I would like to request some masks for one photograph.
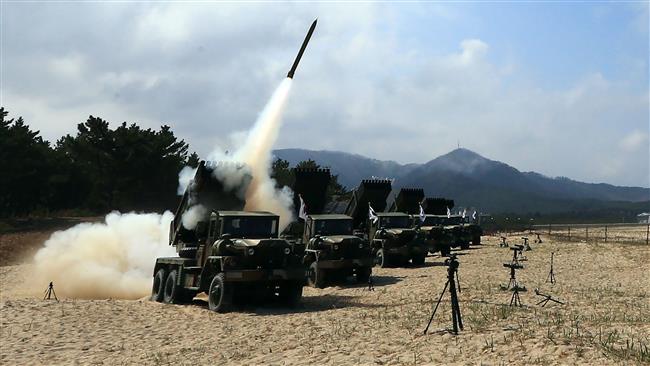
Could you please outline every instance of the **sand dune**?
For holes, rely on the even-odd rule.
[[[529,291],[521,295],[524,308],[506,307],[512,293],[499,290],[499,285],[507,283],[509,273],[501,264],[511,258],[512,251],[498,247],[496,237],[487,237],[483,246],[460,252],[461,309],[466,329],[457,337],[443,330],[451,325],[448,295],[444,300],[432,324],[433,334],[422,335],[433,305],[446,281],[446,270],[440,257],[429,257],[424,268],[375,269],[375,291],[369,291],[366,286],[330,287],[322,290],[306,288],[302,305],[295,310],[272,306],[249,306],[227,314],[209,312],[204,301],[196,299],[192,305],[163,305],[146,300],[80,300],[42,301],[42,293],[27,289],[31,268],[29,264],[0,267],[0,363],[9,365],[60,364],[323,364],[628,364],[648,362],[648,353],[637,352],[639,343],[650,346],[650,247],[629,245],[547,242],[533,245],[533,251],[527,252],[526,269],[517,274]],[[537,287],[565,301],[565,305],[550,304],[543,308],[534,304],[541,299],[532,290]],[[555,272],[558,283],[553,286],[545,283],[551,250],[555,252]]]

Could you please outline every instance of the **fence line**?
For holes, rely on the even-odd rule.
[[[568,240],[602,241],[606,242],[610,241],[617,242],[631,242],[636,243],[645,242],[645,244],[650,244],[650,223],[603,223],[601,224],[551,224],[531,225],[529,230],[541,233],[545,233],[550,236],[561,237]],[[618,232],[609,230],[612,228],[619,228]]]

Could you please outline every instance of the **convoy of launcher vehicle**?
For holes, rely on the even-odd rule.
[[[213,172],[222,167],[201,162],[191,185],[185,192],[170,228],[170,245],[174,245],[179,256],[156,259],[152,292],[152,300],[168,303],[186,303],[202,292],[207,293],[209,309],[219,312],[229,311],[233,305],[268,300],[278,300],[290,307],[301,301],[303,285],[322,288],[330,284],[342,284],[352,275],[358,283],[368,283],[374,266],[418,266],[423,264],[428,253],[448,254],[452,247],[468,248],[470,243],[480,244],[481,228],[458,215],[449,216],[445,212],[453,206],[453,201],[440,198],[425,198],[423,189],[401,189],[386,213],[386,201],[392,189],[391,180],[363,180],[353,193],[344,213],[327,213],[326,191],[330,178],[329,169],[294,169],[293,189],[296,203],[304,201],[308,214],[288,226],[283,232],[279,232],[279,217],[273,213],[243,211],[245,201],[238,196],[239,189],[227,191]],[[208,215],[192,229],[187,229],[182,222],[183,213],[198,202],[208,209]],[[369,218],[370,206],[376,213]]]
[[[386,201],[392,190],[391,180],[364,180],[353,193],[344,213],[326,213],[326,191],[331,176],[328,169],[294,170],[294,206],[299,207],[302,200],[308,208],[308,214],[279,233],[279,216],[272,213],[243,211],[245,204],[239,193],[246,191],[251,177],[246,175],[246,167],[233,163],[208,164],[200,162],[191,185],[186,189],[170,227],[170,245],[175,246],[178,256],[156,259],[151,300],[167,303],[188,303],[199,293],[207,293],[210,311],[228,312],[234,304],[274,298],[292,307],[300,301],[304,284],[320,288],[354,276],[359,283],[369,282],[374,265],[385,267],[424,264],[427,253],[440,252],[444,257],[454,247],[468,248],[470,242],[480,244],[481,228],[477,225],[465,222],[464,217],[448,215],[448,209],[453,208],[454,201],[438,198],[425,198],[423,189],[401,189],[390,209],[386,211]],[[221,169],[239,170],[245,178],[238,187],[227,189],[214,172]],[[184,226],[182,217],[192,207],[201,204],[209,213],[191,229]],[[315,19],[287,76],[292,79],[316,25]]]

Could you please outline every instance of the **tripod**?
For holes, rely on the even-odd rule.
[[[511,307],[514,303],[515,306],[522,306],[522,305],[519,294],[520,291],[525,291],[525,288],[521,287],[519,287],[516,283],[515,286],[512,288],[513,294],[511,298],[510,305]]]
[[[524,247],[521,245],[513,245],[515,246],[509,248],[513,251],[513,256],[512,263],[514,264],[518,264],[520,260],[522,261],[526,259],[523,255],[523,251]]]
[[[511,262],[513,263],[504,263],[503,266],[507,268],[510,268],[510,277],[508,285],[504,288],[507,289],[505,290],[517,287],[518,285],[516,278],[516,270],[518,269],[522,269],[525,267],[524,266],[516,262]]]
[[[544,294],[539,291],[539,289],[535,289],[535,291],[536,295],[544,297],[544,298],[537,303],[537,305],[541,305],[543,307],[550,301],[560,304],[564,304],[563,302],[553,298],[552,297],[551,295]]]
[[[59,301],[54,290],[53,286],[53,282],[50,282],[47,289],[46,289],[44,298],[43,299],[43,300],[48,299],[46,300],[51,300],[51,296],[54,296],[54,298],[57,302]]]
[[[450,292],[452,311],[453,333],[458,335],[459,329],[463,331],[462,319],[456,290],[457,286],[458,272],[459,263],[455,254],[451,254],[447,260],[445,260],[445,265],[448,266],[447,271],[448,272],[447,277],[448,279],[442,291],[431,316],[427,325],[424,331],[426,335],[437,310],[444,294],[448,287]]]
[[[533,250],[532,249],[529,244],[528,242],[529,238],[527,237],[522,237],[522,238],[524,242],[524,249],[527,251]]]
[[[509,268],[510,268],[510,279],[508,285],[503,290],[511,289],[513,292],[510,303],[510,306],[515,305],[522,306],[521,302],[519,292],[526,291],[526,288],[518,284],[516,278],[516,269],[524,269],[523,265],[516,262],[509,263],[504,263],[503,266]]]
[[[553,267],[554,252],[552,252],[551,255],[551,261],[550,270],[546,280],[547,284],[549,281],[552,285],[553,284],[555,283],[555,279]]]

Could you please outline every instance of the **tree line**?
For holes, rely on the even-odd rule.
[[[115,128],[111,128],[108,122],[98,117],[91,116],[84,122],[77,125],[76,134],[63,136],[53,144],[43,139],[39,131],[33,131],[21,117],[8,119],[9,113],[2,107],[0,113],[0,217],[16,217],[32,214],[47,215],[70,211],[76,214],[102,214],[112,210],[126,211],[162,211],[166,209],[175,209],[178,203],[177,189],[179,171],[185,166],[197,167],[199,160],[198,154],[190,152],[188,143],[176,137],[169,126],[163,125],[159,130],[143,129],[134,123],[128,124],[124,122]],[[292,178],[289,163],[284,160],[275,160],[272,175],[280,186],[291,184]],[[339,195],[346,192],[334,175],[327,195]],[[311,160],[299,163],[299,167],[319,168],[315,161]]]
[[[194,153],[188,153],[189,145],[175,136],[169,126],[162,126],[159,130],[143,129],[134,123],[129,124],[125,122],[113,129],[109,127],[109,123],[98,117],[91,116],[83,123],[78,124],[76,134],[63,136],[52,145],[41,137],[39,131],[33,131],[21,117],[8,119],[8,111],[0,107],[0,192],[0,216],[18,216],[36,212],[47,214],[53,211],[76,209],[89,212],[157,210],[173,207],[177,199],[178,172],[185,165],[197,166],[199,157]]]

